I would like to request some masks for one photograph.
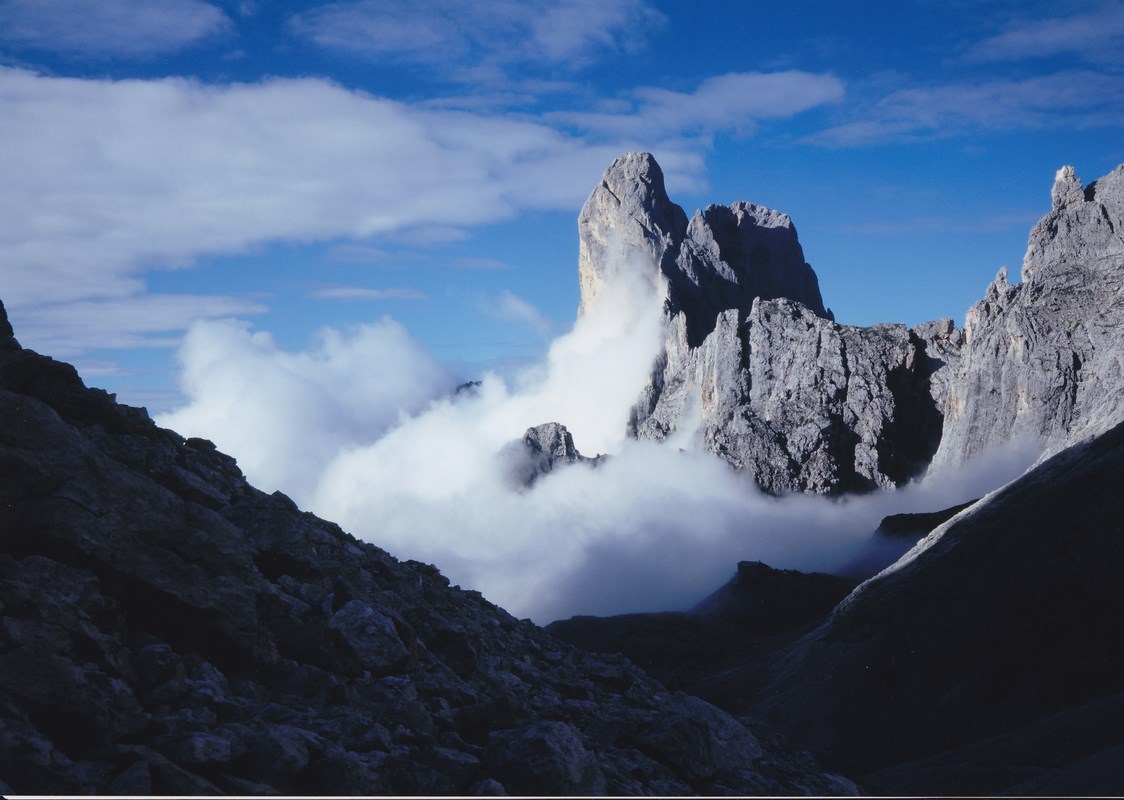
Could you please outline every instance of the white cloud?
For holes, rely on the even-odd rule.
[[[182,354],[191,406],[158,421],[183,433],[205,436],[236,456],[251,480],[263,488],[285,490],[303,506],[399,556],[436,563],[453,582],[477,589],[512,612],[541,622],[578,613],[613,613],[686,607],[726,581],[740,559],[760,559],[781,568],[830,569],[847,563],[886,513],[946,508],[1015,475],[1035,454],[1014,450],[904,491],[836,501],[812,497],[768,498],[715,457],[670,445],[627,440],[625,432],[629,411],[647,377],[662,340],[660,297],[649,281],[624,279],[604,290],[595,305],[552,345],[545,361],[506,381],[489,374],[475,391],[451,395],[448,382],[430,380],[433,362],[387,323],[351,338],[324,332],[335,345],[297,354],[282,353],[268,337],[225,322],[194,327]],[[530,426],[553,420],[567,424],[582,452],[612,454],[598,469],[572,465],[541,478],[529,489],[514,482],[505,446]],[[654,265],[636,263],[618,275],[654,274]]]
[[[112,81],[48,77],[24,70],[0,67],[0,263],[4,263],[4,299],[27,331],[44,330],[48,304],[145,298],[145,273],[153,269],[189,267],[202,255],[247,253],[266,243],[336,241],[338,247],[371,247],[376,238],[413,242],[462,237],[467,227],[509,218],[527,209],[577,209],[608,162],[627,149],[652,149],[660,160],[671,191],[701,190],[705,169],[699,143],[680,137],[667,110],[673,103],[663,96],[645,101],[666,118],[657,131],[635,131],[637,138],[598,131],[565,133],[548,121],[411,106],[315,79],[274,79],[258,83],[215,86],[182,79]],[[734,125],[745,113],[786,114],[813,100],[736,100],[737,112],[719,112],[715,87],[708,83],[693,98],[691,125]],[[84,329],[55,314],[59,337],[78,342]],[[107,336],[138,332],[107,316],[100,323]],[[768,76],[757,76],[754,85],[771,86]],[[28,346],[43,347],[32,335]]]
[[[537,333],[541,335],[547,334],[554,330],[557,326],[536,307],[532,304],[508,291],[504,290],[499,296],[486,298],[482,302],[485,313],[496,319],[521,323],[530,327]]]
[[[1060,127],[1119,126],[1124,120],[1124,76],[1080,70],[1016,79],[999,78],[951,84],[914,87],[892,91],[870,104],[846,111],[850,119],[811,136],[807,141],[832,146],[861,146],[889,141],[929,138],[982,130],[1019,130]]]
[[[992,62],[1049,57],[1064,54],[1073,54],[1092,61],[1108,59],[1119,60],[1121,43],[1124,39],[1124,7],[1119,3],[1114,2],[1095,10],[1046,19],[1027,19],[1023,16],[1009,23],[1002,32],[975,44],[967,53],[968,60],[978,62]]]
[[[460,75],[464,80],[481,81],[481,69],[489,70],[486,83],[504,80],[496,65],[512,61],[572,66],[588,62],[605,52],[631,51],[642,46],[648,35],[663,25],[665,17],[643,0],[500,0],[466,3],[455,0],[437,0],[422,5],[404,0],[361,0],[331,3],[295,14],[289,25],[291,33],[324,48],[352,52],[376,58],[386,57],[414,62],[445,65],[469,57],[473,65]]]
[[[232,29],[231,20],[217,6],[198,0],[5,0],[0,6],[0,41],[17,46],[62,53],[111,57],[153,56],[177,51],[195,43],[229,33]]]
[[[841,100],[844,95],[844,83],[833,75],[792,70],[772,73],[733,73],[705,79],[694,92],[678,92],[656,87],[642,87],[631,92],[633,103],[617,104],[611,112],[556,112],[550,118],[584,129],[617,136],[663,136],[687,133],[723,131],[750,132],[756,123],[766,119],[786,117]]]
[[[210,437],[237,457],[243,469],[264,486],[296,488],[312,485],[330,462],[346,449],[374,441],[405,414],[418,412],[434,397],[451,390],[455,382],[394,320],[385,319],[347,332],[323,328],[307,351],[291,354],[279,348],[267,332],[252,333],[245,324],[228,320],[195,322],[185,338],[180,354],[183,366],[181,385],[189,404],[162,417],[160,423],[178,431]]]
[[[308,292],[308,297],[316,299],[343,300],[372,300],[401,299],[422,300],[427,299],[427,295],[415,289],[403,288],[377,289],[364,287],[346,286],[337,286],[318,289]]]
[[[20,70],[0,69],[0,162],[6,179],[0,191],[0,253],[11,278],[5,302],[129,295],[143,289],[136,276],[155,265],[185,265],[204,253],[238,253],[265,241],[312,241],[336,237],[362,238],[440,223],[465,226],[504,218],[525,207],[574,208],[609,158],[607,149],[593,148],[540,124],[450,112],[415,109],[318,80],[273,80],[258,84],[215,87],[184,80],[116,81],[49,78]],[[571,179],[527,186],[526,173],[563,174],[562,167],[580,172]]]
[[[45,303],[35,307],[31,314],[18,307],[10,313],[21,342],[59,358],[73,358],[89,350],[177,346],[181,333],[193,322],[200,319],[264,313],[267,307],[253,300],[213,295],[149,293],[130,297],[88,300],[68,303]]]

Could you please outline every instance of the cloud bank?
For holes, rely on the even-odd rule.
[[[608,51],[627,52],[642,45],[647,33],[665,23],[663,15],[644,0],[532,0],[528,2],[466,3],[455,0],[438,0],[422,5],[404,0],[365,0],[347,3],[330,3],[298,13],[289,22],[290,33],[326,49],[344,50],[371,58],[390,57],[414,63],[437,65],[471,54],[483,62],[527,62],[569,67],[580,66]]]
[[[5,0],[0,6],[0,41],[16,46],[75,55],[108,58],[151,57],[175,52],[195,43],[232,33],[233,23],[220,8],[200,0]]]
[[[785,569],[832,570],[851,560],[886,513],[946,508],[1016,475],[1037,453],[1025,448],[991,456],[974,467],[897,492],[837,501],[811,497],[769,498],[714,456],[692,450],[689,442],[657,444],[625,438],[629,411],[646,380],[663,338],[660,292],[640,278],[610,284],[567,333],[555,339],[544,362],[506,381],[493,374],[483,376],[478,386],[452,391],[454,382],[394,322],[386,321],[347,333],[326,330],[306,353],[282,352],[268,336],[232,322],[199,324],[191,330],[182,353],[188,406],[158,421],[185,434],[206,436],[237,458],[251,481],[266,489],[282,489],[303,506],[399,556],[435,563],[453,582],[478,590],[513,613],[543,622],[580,613],[604,614],[688,607],[728,580],[739,560],[757,559]],[[610,454],[598,468],[575,464],[544,475],[528,488],[512,480],[509,444],[531,426],[554,421],[567,425],[585,455]],[[637,277],[643,264],[616,274]]]

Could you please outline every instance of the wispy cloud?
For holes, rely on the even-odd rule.
[[[593,144],[533,121],[413,107],[342,88],[325,80],[271,80],[255,84],[210,86],[183,79],[110,81],[46,77],[26,70],[0,69],[0,263],[4,263],[4,302],[21,314],[23,331],[47,329],[35,324],[35,305],[139,297],[146,291],[144,276],[151,269],[189,266],[202,254],[243,253],[266,242],[371,241],[374,236],[392,234],[416,238],[419,232],[450,231],[511,217],[526,208],[577,208],[604,167],[620,151],[620,143]],[[702,161],[685,154],[667,159],[668,179],[701,174]],[[74,324],[65,336],[78,340],[84,329]],[[107,314],[100,327],[113,328],[119,321]]]
[[[988,131],[1070,127],[1117,126],[1124,122],[1124,76],[1081,70],[1013,79],[1004,78],[897,89],[868,104],[847,111],[849,119],[807,138],[810,142],[831,146],[862,146],[900,140],[931,138],[982,130]]]
[[[143,293],[124,297],[63,303],[46,303],[36,306],[31,314],[17,308],[11,311],[21,341],[60,358],[71,358],[89,350],[176,346],[181,334],[192,322],[202,319],[251,315],[265,312],[267,307],[252,299],[215,295]]]
[[[471,56],[472,64],[518,62],[573,66],[584,64],[604,52],[627,52],[643,45],[648,34],[664,24],[664,16],[643,0],[545,0],[466,3],[455,0],[437,0],[422,5],[405,0],[361,0],[357,2],[337,2],[300,12],[292,17],[288,27],[293,34],[324,48],[379,58],[388,58],[425,64],[447,64]]]
[[[1042,19],[1016,19],[1006,25],[1002,31],[975,44],[968,52],[966,58],[975,62],[996,62],[1049,57],[1059,55],[1077,55],[1096,61],[1108,58],[1119,61],[1121,48],[1124,44],[1124,4],[1113,2],[1093,10]]]
[[[0,41],[10,45],[60,53],[111,58],[120,57],[153,56],[177,51],[195,43],[228,33],[234,28],[231,20],[220,8],[201,0],[5,0],[0,6]]]
[[[843,81],[833,75],[792,70],[772,73],[732,73],[706,79],[693,92],[679,92],[657,87],[645,87],[634,90],[629,97],[617,101],[607,112],[559,112],[550,118],[587,130],[620,136],[662,136],[685,133],[727,131],[750,132],[759,120],[787,117],[841,100],[845,92]]]
[[[528,326],[541,336],[554,332],[557,327],[555,323],[544,315],[537,307],[505,289],[501,294],[495,297],[485,298],[482,302],[482,307],[486,314],[496,319],[520,323]]]
[[[401,288],[380,289],[350,286],[339,286],[318,289],[308,292],[307,296],[314,299],[341,300],[376,300],[397,299],[420,300],[428,299],[427,295],[415,289]]]
[[[452,267],[471,270],[507,270],[512,269],[512,265],[502,260],[489,257],[463,257],[454,260],[450,264]]]

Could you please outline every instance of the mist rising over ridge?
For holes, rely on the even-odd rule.
[[[739,559],[761,559],[780,567],[830,571],[845,562],[885,514],[933,510],[965,501],[1016,476],[1040,453],[1042,438],[1063,442],[1089,403],[1112,402],[1114,374],[1083,385],[1064,335],[1028,340],[1042,368],[1022,374],[1017,360],[991,361],[987,336],[1002,337],[1008,318],[1035,331],[1060,331],[1074,320],[1111,312],[1085,302],[1067,305],[1064,318],[1051,315],[1049,294],[1028,290],[1010,315],[991,313],[989,326],[958,329],[949,319],[918,326],[846,326],[832,322],[788,216],[749,203],[709,207],[690,219],[665,196],[658,164],[649,154],[629,154],[612,163],[579,215],[581,308],[573,330],[555,340],[544,363],[509,380],[485,374],[475,391],[452,396],[453,376],[430,378],[432,388],[415,391],[416,376],[436,376],[441,369],[397,327],[386,324],[362,335],[328,332],[332,347],[295,355],[260,347],[237,330],[210,322],[194,329],[182,354],[190,405],[160,420],[180,430],[207,435],[241,458],[252,478],[401,553],[438,564],[458,582],[480,588],[493,600],[543,621],[576,613],[603,613],[691,605],[721,582]],[[527,491],[512,490],[501,451],[532,427],[552,421],[567,426],[580,453],[617,455],[604,470],[563,469]],[[1003,399],[963,401],[963,387],[995,373],[1013,382]],[[798,496],[774,502],[758,492],[838,494],[893,487],[900,490],[837,503]],[[956,450],[949,442],[976,426],[978,414],[993,414],[987,447]],[[270,384],[254,384],[232,405],[222,375],[254,373],[269,366]],[[1046,405],[1016,402],[1020,392],[1028,397],[1048,392],[1078,413],[1045,416]],[[299,420],[299,437],[248,436],[265,421],[284,429]],[[902,491],[926,469],[943,441],[943,473]],[[1082,198],[1079,205],[1056,208],[1052,215],[1093,215],[1101,200]],[[338,397],[365,411],[362,419],[339,413]],[[1114,197],[1113,181],[1105,179],[1099,197]],[[965,472],[962,455],[984,456]],[[402,386],[397,395],[367,387]],[[353,369],[362,369],[365,381],[348,380]],[[1054,273],[1044,262],[1039,284]]]
[[[934,464],[951,469],[995,445],[1018,438],[1062,447],[1077,433],[1103,431],[1115,421],[1116,397],[1124,385],[1117,359],[1121,315],[1115,269],[1123,243],[1118,233],[1124,192],[1124,169],[1082,187],[1069,166],[1059,171],[1051,195],[1054,209],[1033,229],[1023,267],[1024,284],[1009,287],[1004,267],[981,301],[968,310],[963,330],[946,318],[909,328],[898,323],[861,327],[835,324],[787,215],[748,203],[709,207],[689,220],[667,197],[659,167],[649,154],[631,152],[611,164],[580,215],[583,308],[614,275],[606,257],[614,242],[637,255],[610,263],[654,264],[647,277],[662,286],[667,332],[660,356],[633,412],[631,433],[645,439],[686,438],[750,475],[765,491],[835,493],[901,486]],[[1099,362],[1082,373],[1090,358]]]
[[[939,508],[1007,483],[940,524],[903,557],[836,603],[847,583],[744,564],[701,628],[683,615],[656,615],[693,634],[745,637],[708,688],[729,711],[766,721],[839,771],[893,792],[1101,792],[1120,783],[1118,710],[1124,690],[1119,581],[1124,425],[1121,403],[1122,169],[1084,188],[1066,168],[1055,181],[1053,211],[1033,230],[1020,286],[1000,275],[959,332],[948,320],[914,328],[844,326],[790,298],[731,300],[696,346],[659,262],[607,236],[614,268],[542,367],[510,385],[491,375],[457,393],[393,324],[364,329],[351,339],[326,333],[319,355],[292,357],[234,325],[205,328],[195,342],[201,403],[214,376],[233,375],[247,352],[270,370],[256,408],[310,422],[297,437],[250,439],[288,480],[347,524],[409,556],[419,552],[457,580],[543,619],[587,605],[596,610],[689,604],[748,558],[809,569],[844,560],[887,512]],[[743,722],[689,695],[667,691],[626,660],[569,649],[420,562],[404,562],[297,508],[284,494],[257,491],[211,442],[158,428],[145,414],[83,384],[73,368],[19,347],[0,307],[0,436],[3,622],[0,787],[124,793],[245,791],[621,793],[849,793],[857,786],[747,729]],[[823,497],[856,475],[893,482],[903,431],[924,431],[939,470],[891,491]],[[363,352],[408,370],[362,383],[341,403],[332,391]],[[807,470],[762,472],[760,465],[790,465],[800,432],[819,432],[813,398],[825,397],[828,436],[808,439],[817,458]],[[577,436],[555,422],[512,433],[546,409],[607,450],[608,458],[583,458]],[[813,602],[780,608],[781,628],[753,616],[806,584],[821,585]],[[781,497],[760,492],[758,475],[819,483]],[[906,414],[903,396],[940,412],[939,431]],[[724,216],[749,230],[782,216],[757,212]],[[643,438],[650,418],[672,420],[661,442]],[[712,448],[722,434],[717,408],[730,415],[732,448]],[[368,442],[331,449],[355,425]],[[1044,446],[1055,453],[1007,484]],[[642,423],[635,402],[637,386],[653,412]],[[435,382],[432,402],[410,376]],[[810,330],[817,345],[816,358],[802,358]],[[660,643],[658,623],[643,630],[644,641]],[[279,459],[313,455],[297,469]],[[387,402],[364,409],[375,388]],[[364,416],[319,414],[357,408]],[[735,463],[736,452],[765,455]]]

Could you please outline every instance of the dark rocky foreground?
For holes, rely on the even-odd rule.
[[[1124,559],[1124,429],[1124,424],[1063,451],[951,519],[946,511],[931,517],[942,522],[901,560],[848,594],[841,579],[784,572],[753,564],[743,565],[734,581],[692,613],[573,619],[548,626],[555,635],[595,651],[623,652],[672,687],[689,690],[735,714],[753,716],[792,742],[809,747],[824,764],[854,777],[867,792],[894,795],[1118,795],[1124,783],[1124,598],[1119,575]],[[922,514],[890,519],[890,526],[905,529],[925,524]],[[683,653],[674,646],[680,641],[696,642],[699,649]]]
[[[855,792],[849,780],[823,773],[807,755],[780,751],[726,713],[690,695],[669,691],[621,657],[590,655],[495,607],[477,593],[450,586],[433,566],[398,560],[298,508],[282,494],[267,495],[248,485],[233,461],[202,439],[186,440],[153,424],[142,410],[117,405],[109,394],[85,387],[72,367],[20,348],[0,307],[0,791],[17,793],[210,794],[467,794],[783,794]]]

